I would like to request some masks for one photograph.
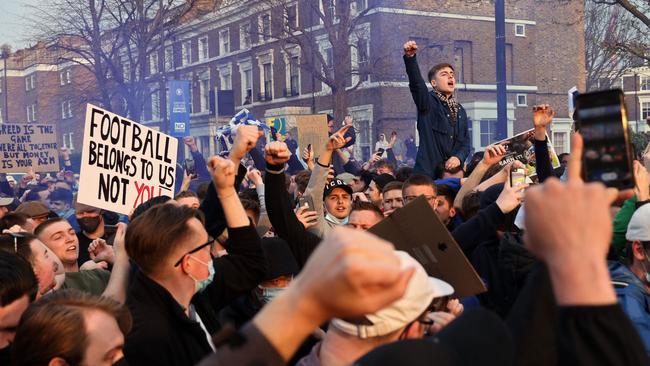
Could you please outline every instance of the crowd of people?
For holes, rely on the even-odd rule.
[[[418,113],[419,150],[409,136],[403,160],[393,152],[397,134],[384,135],[369,161],[357,161],[353,155],[354,133],[351,117],[337,131],[335,119],[329,117],[330,137],[317,157],[311,147],[299,147],[290,136],[266,136],[258,126],[238,125],[227,154],[203,158],[192,137],[185,138],[197,172],[179,171],[176,197],[156,197],[138,206],[128,217],[77,202],[78,181],[69,164],[69,151],[62,151],[66,169],[58,174],[27,173],[18,181],[3,172],[0,181],[0,365],[292,365],[649,365],[650,345],[650,204],[650,153],[634,161],[635,190],[621,192],[581,180],[582,139],[578,133],[573,135],[571,155],[561,155],[562,167],[552,169],[546,135],[554,116],[553,107],[543,104],[531,114],[537,173],[522,184],[512,184],[510,171],[524,166],[519,160],[503,166],[499,163],[507,152],[503,145],[493,144],[469,157],[465,111],[452,99],[455,82],[451,65],[436,65],[428,75],[435,92],[429,93],[415,61],[416,43],[406,43],[404,59]],[[422,197],[430,204],[429,219],[442,222],[487,288],[484,293],[458,298],[453,284],[431,276],[415,258],[367,230]]]

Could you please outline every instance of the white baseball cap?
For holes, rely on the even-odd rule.
[[[403,327],[416,320],[431,304],[434,298],[446,296],[453,294],[454,290],[452,286],[446,282],[433,277],[429,277],[422,265],[407,253],[403,251],[395,251],[401,261],[401,269],[415,267],[415,271],[410,279],[405,292],[402,297],[386,307],[372,314],[368,314],[353,322],[352,320],[333,319],[331,323],[337,329],[347,334],[363,339],[387,335]]]
[[[645,204],[636,210],[632,216],[628,225],[627,231],[625,236],[627,241],[650,241],[650,204]]]

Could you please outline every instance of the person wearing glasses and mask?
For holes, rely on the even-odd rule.
[[[260,243],[260,238],[242,206],[234,186],[236,167],[232,161],[215,156],[208,163],[212,173],[216,192],[222,205],[228,227],[229,239],[227,243],[228,255],[212,259],[211,248],[216,241],[206,232],[203,212],[198,210],[172,203],[153,206],[133,220],[126,232],[126,249],[129,256],[138,266],[140,270],[135,276],[127,296],[127,304],[133,317],[133,329],[126,336],[124,353],[129,365],[193,365],[214,351],[212,336],[221,329],[216,313],[240,296],[248,293],[264,280],[266,272],[266,262]]]

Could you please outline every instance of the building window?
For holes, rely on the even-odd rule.
[[[182,43],[182,65],[187,65],[192,63],[191,52],[191,41],[187,41],[187,42]]]
[[[336,11],[336,1],[334,0],[320,0],[318,1],[319,7],[319,9],[321,13],[325,18],[330,20],[330,22],[334,22],[335,21]],[[325,3],[325,8],[323,8],[323,3]],[[321,24],[322,23],[322,19],[320,19]]]
[[[199,60],[204,60],[209,58],[209,47],[208,38],[209,37],[205,36],[198,39]]]
[[[272,63],[266,63],[262,65],[262,73],[261,77],[262,81],[262,85],[261,100],[272,100],[273,96],[272,95],[272,81],[273,83],[272,76],[273,78],[272,71]]]
[[[218,90],[232,90],[232,87],[231,72],[229,68],[224,68],[226,69],[222,69],[219,71],[220,81],[220,89]]]
[[[556,154],[561,154],[565,152],[566,141],[566,137],[567,133],[565,132],[553,132],[553,146],[555,150]]]
[[[241,73],[242,97],[241,95],[242,105],[244,105],[252,103],[252,69],[248,68],[249,69],[242,70]]]
[[[154,75],[157,74],[159,70],[158,65],[158,55],[157,51],[153,51],[149,56],[149,69],[150,75]]]
[[[299,57],[295,56],[291,58],[289,64],[289,74],[290,96],[296,96],[300,94],[300,76]]]
[[[151,93],[151,119],[154,120],[159,120],[160,118],[160,92],[161,91],[157,90]]]
[[[230,30],[226,29],[225,30],[221,30],[219,33],[219,49],[220,55],[224,55],[230,53],[230,36],[229,31]]]
[[[71,83],[71,72],[69,68],[67,68],[59,73],[60,80],[60,84],[61,86],[66,85]]]
[[[517,106],[527,106],[527,95],[525,94],[517,94],[516,97],[517,102]]]
[[[285,15],[284,13],[285,19],[285,30],[289,31],[293,31],[297,29],[298,27],[298,7],[297,3],[292,5],[288,5],[285,9]]]
[[[201,79],[199,82],[200,104],[200,111],[203,112],[208,112],[209,110],[209,97],[210,91],[209,82],[209,78],[205,79]]]
[[[27,117],[27,122],[35,122],[36,120],[36,104],[33,104],[26,107]]]
[[[650,117],[650,102],[641,102],[641,120],[645,120],[648,117]]]
[[[69,100],[61,103],[61,111],[62,119],[72,118],[72,112],[71,101]]]
[[[271,37],[271,17],[270,13],[265,14],[261,15],[260,20],[260,31],[263,41],[268,41]]]
[[[172,46],[165,48],[165,54],[164,58],[165,64],[165,70],[167,71],[171,71],[174,67],[174,62],[173,55],[174,57],[173,48]]]
[[[519,37],[525,37],[526,35],[526,28],[525,24],[515,24],[515,35]]]
[[[480,136],[481,146],[484,147],[504,139],[507,137],[507,122],[500,123],[496,120],[492,119],[481,119],[480,122]]]
[[[360,38],[357,42],[358,61],[359,75],[362,81],[369,81],[369,43],[368,39]]]
[[[645,91],[650,90],[650,76],[646,75],[640,75],[640,89],[641,91]]]
[[[4,121],[4,115],[2,107],[0,107],[0,123],[3,123]]]
[[[27,76],[25,80],[25,87],[26,91],[29,91],[34,89],[36,84],[36,79],[35,74],[34,74]]]
[[[3,91],[4,83],[4,79],[2,78],[0,78],[0,95]]]
[[[126,82],[130,81],[130,77],[131,71],[130,63],[127,61],[128,62],[124,62],[122,66],[123,66],[123,80]]]
[[[250,48],[251,44],[250,29],[250,25],[251,24],[247,23],[246,24],[242,24],[239,29],[240,33],[240,50],[244,50]]]
[[[370,133],[371,129],[370,122],[367,120],[360,120],[356,118],[354,120],[354,127],[357,132],[357,137],[356,144],[361,150],[361,155],[363,160],[366,161],[370,158],[370,151],[372,147],[372,142]]]

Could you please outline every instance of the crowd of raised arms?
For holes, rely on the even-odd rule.
[[[453,66],[436,64],[427,75],[433,91],[429,91],[416,62],[416,43],[404,44],[404,60],[418,116],[419,147],[413,137],[401,138],[390,130],[380,134],[374,152],[366,162],[355,156],[356,133],[351,116],[340,122],[328,115],[329,139],[321,146],[299,146],[291,135],[267,135],[259,126],[238,125],[225,154],[204,158],[192,136],[183,139],[196,165],[196,175],[179,168],[175,198],[159,196],[137,206],[127,217],[76,201],[79,184],[67,149],[60,151],[66,168],[57,174],[0,175],[0,365],[286,365],[650,365],[650,173],[650,148],[634,162],[635,189],[622,191],[581,180],[583,141],[579,133],[572,134],[571,153],[559,155],[560,168],[551,166],[547,135],[555,114],[552,105],[537,105],[530,117],[535,155],[534,183],[512,184],[510,171],[524,167],[520,160],[501,165],[507,147],[498,143],[470,155],[466,112],[454,98]],[[421,219],[441,222],[488,291],[468,296],[455,296],[454,284],[432,276],[417,259],[367,230],[422,198],[431,206]]]

